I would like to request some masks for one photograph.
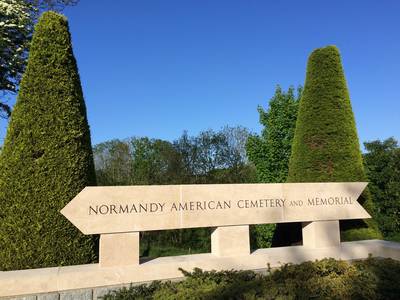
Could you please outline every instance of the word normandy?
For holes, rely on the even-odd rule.
[[[167,207],[168,203],[164,202],[137,203],[125,204],[106,204],[91,206],[89,206],[89,215],[109,215],[116,214],[149,213],[161,213],[169,211],[172,212],[186,211],[223,210],[232,208],[232,201],[191,201],[179,203],[174,202]],[[287,203],[287,199],[258,199],[256,200],[237,200],[235,206],[240,209],[261,208],[279,208],[284,207]],[[306,206],[333,205],[353,204],[351,197],[336,197],[320,198],[316,197],[307,199]],[[295,203],[295,206],[302,205],[303,202],[301,200]],[[291,201],[288,205],[292,206],[294,205]]]

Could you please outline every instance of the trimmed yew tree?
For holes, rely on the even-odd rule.
[[[364,171],[360,147],[346,82],[339,52],[335,46],[329,46],[324,48],[316,49],[309,57],[305,84],[303,93],[300,101],[298,115],[289,166],[288,182],[348,182],[367,181]],[[363,239],[380,238],[381,236],[374,221],[370,220],[341,222],[342,239]],[[373,207],[368,190],[360,197],[359,201],[368,212],[372,215]],[[294,233],[298,234],[299,229],[290,224],[285,227],[291,229],[282,234],[282,229],[279,240],[285,239],[284,235],[290,236]]]
[[[72,49],[68,23],[65,17],[53,12],[46,12],[42,16],[35,28],[26,71],[21,81],[20,90],[11,118],[0,160],[0,270],[6,270],[78,264],[91,262],[96,258],[94,238],[82,234],[58,212],[87,185],[95,185],[95,176],[89,126],[87,121],[86,110],[76,63]]]

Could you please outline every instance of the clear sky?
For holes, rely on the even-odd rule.
[[[224,125],[242,125],[254,132],[259,132],[257,105],[266,106],[278,83],[285,89],[291,85],[304,84],[307,59],[313,49],[333,44],[340,49],[361,142],[393,136],[400,140],[400,0],[317,1],[189,0],[144,0],[140,1],[116,0],[81,0],[77,6],[68,8],[64,12],[69,19],[75,55],[78,63],[86,102],[93,144],[115,138],[143,136],[172,140],[180,136],[185,128],[191,135],[208,128],[219,130]],[[0,141],[5,137],[5,121],[0,124]]]

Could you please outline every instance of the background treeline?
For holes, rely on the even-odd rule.
[[[250,133],[246,128],[238,126],[234,127],[227,126],[219,131],[208,130],[200,132],[197,136],[189,136],[186,131],[176,140],[171,142],[147,137],[134,137],[123,140],[113,140],[102,143],[96,145],[93,150],[98,185],[138,185],[161,184],[186,184],[217,183],[256,182],[254,167],[248,163],[245,146]]]
[[[227,126],[219,131],[208,130],[200,132],[197,136],[190,136],[186,131],[176,140],[171,142],[163,140],[144,137],[134,137],[123,140],[112,140],[96,145],[93,150],[98,185],[141,185],[164,184],[196,184],[219,183],[244,183],[257,182],[255,168],[247,159],[245,146],[250,133],[246,128],[238,126],[234,127]],[[210,228],[200,228],[198,229],[172,230],[153,232],[143,232],[141,238],[142,256],[155,256],[187,253],[206,252],[210,251]]]
[[[258,172],[256,166],[258,162],[254,157],[254,152],[248,152],[258,148],[254,144],[263,142],[260,137],[241,126],[231,127],[227,126],[218,131],[206,130],[193,137],[186,132],[173,142],[145,137],[134,137],[122,140],[112,140],[95,145],[93,151],[98,185],[121,185],[237,183],[273,182],[261,177],[267,174]],[[379,227],[386,239],[400,241],[400,149],[396,140],[391,138],[383,141],[374,141],[365,143],[364,166],[370,183],[369,186],[375,205],[374,217],[378,222]],[[284,120],[289,141],[275,138],[275,144],[268,143],[261,146],[270,149],[266,153],[273,153],[259,160],[270,164],[271,175],[276,174],[276,182],[284,182],[289,157],[295,119],[288,117],[284,119],[275,116],[283,107],[289,107],[293,114],[297,114],[297,98],[291,87],[286,93],[279,86],[266,111],[259,107],[261,120],[266,125],[262,134],[269,139],[271,135],[266,131],[274,131],[274,122],[267,124],[266,120]],[[142,233],[141,246],[143,255],[155,256],[210,251],[210,228],[199,229],[175,230]],[[253,226],[251,232],[252,248],[270,247],[275,226],[269,224]],[[281,158],[286,164],[278,164],[274,154],[279,148],[286,149],[285,158]],[[279,140],[286,145],[276,144]],[[249,160],[248,155],[255,161]]]
[[[367,152],[363,155],[364,165],[369,182],[369,187],[376,209],[374,216],[385,239],[392,240],[400,242],[400,149],[397,141],[393,138],[389,138],[383,141],[378,140],[364,143],[365,148]]]

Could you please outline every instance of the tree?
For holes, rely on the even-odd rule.
[[[261,125],[263,125],[261,136],[255,135],[249,137],[246,147],[247,153],[249,160],[253,162],[256,167],[259,182],[272,183],[278,183],[286,181],[288,171],[288,167],[298,108],[298,103],[301,96],[301,88],[299,88],[296,96],[293,87],[290,87],[286,93],[278,86],[273,97],[269,100],[269,107],[266,112],[262,107],[258,107]]]
[[[5,96],[7,93],[15,93],[25,66],[29,42],[33,28],[33,21],[31,17],[33,11],[33,7],[25,1],[19,0],[0,0],[0,49],[1,53],[0,60],[0,89],[2,94],[0,101],[0,117],[8,117],[11,112],[10,106],[6,102]]]
[[[283,91],[278,85],[274,95],[270,100],[267,112],[260,105],[258,108],[260,118],[260,122],[263,127],[261,135],[253,135],[249,137],[246,145],[246,149],[249,159],[256,167],[258,182],[271,183],[276,183],[285,182],[288,174],[288,167],[298,108],[298,103],[301,96],[302,87],[299,87],[296,95],[293,87],[290,87],[287,92]],[[253,242],[257,247],[262,248],[270,247],[276,226],[275,224],[254,225],[252,229]]]
[[[255,182],[255,169],[247,163],[245,152],[245,144],[249,133],[247,129],[239,126],[233,127],[226,126],[217,132],[210,130],[202,131],[196,136],[189,136],[185,131],[178,140],[172,142],[144,137],[136,137],[124,140],[114,140],[102,143],[94,147],[94,152],[97,178],[100,185],[136,185],[169,184],[218,183],[232,183]],[[147,232],[141,234],[142,255],[182,254],[193,248],[202,251],[209,251],[210,243],[210,230],[206,228],[173,230],[157,232]]]
[[[119,140],[113,140],[101,143],[94,147],[94,155],[97,177],[99,185],[139,185],[162,184],[173,184],[181,182],[182,175],[181,173],[183,169],[179,152],[174,147],[170,142],[157,139],[152,139],[145,137],[140,138],[134,137],[123,141]]]
[[[383,141],[378,140],[364,143],[367,153],[364,154],[364,162],[367,175],[369,179],[369,189],[377,209],[377,220],[379,227],[385,238],[400,241],[400,149],[397,142],[394,138],[390,138]]]
[[[246,128],[240,126],[232,127],[226,126],[217,132],[210,130],[202,131],[196,136],[191,137],[185,132],[178,140],[174,142],[174,146],[180,154],[184,168],[184,173],[186,176],[183,183],[234,183],[255,182],[254,169],[248,163],[245,151],[245,145],[250,133]]]
[[[226,126],[217,132],[210,130],[202,131],[196,136],[189,136],[185,131],[180,138],[173,142],[165,141],[158,139],[151,139],[147,137],[135,137],[124,140],[113,140],[101,143],[94,147],[94,157],[98,182],[101,185],[157,184],[219,183],[255,182],[254,168],[248,164],[245,151],[245,145],[250,132],[245,128],[240,126],[232,127]]]
[[[103,186],[116,185],[126,185],[131,184],[132,172],[132,158],[129,146],[126,142],[118,140],[111,140],[97,145],[93,148],[93,152],[96,170],[96,176],[98,184]]]
[[[37,19],[39,13],[47,9],[61,11],[65,6],[77,4],[78,0],[0,0],[0,50],[1,54],[0,59],[0,117],[4,118],[9,117],[11,113],[11,109],[7,102],[7,95],[11,94],[15,94],[18,90],[20,80],[25,68],[28,55],[29,45],[32,36],[33,26]]]
[[[180,155],[170,142],[157,139],[141,138],[134,138],[129,141],[133,160],[132,159],[133,175],[133,183],[145,185],[154,184],[175,184],[180,183],[182,169]]]
[[[67,6],[72,6],[76,5],[79,1],[80,0],[25,0],[25,3],[26,2],[37,8],[38,10],[42,11],[46,10],[50,10],[58,12],[60,12]]]
[[[366,181],[354,117],[352,110],[339,52],[335,45],[313,50],[308,61],[306,79],[303,93],[301,98],[289,166],[288,182],[347,182]],[[380,234],[375,222],[371,220],[363,221],[341,221],[342,239],[360,239],[379,238]],[[281,246],[281,241],[293,242],[301,239],[299,227],[291,224],[279,224],[276,235],[276,244]],[[373,207],[371,198],[368,192],[364,192],[359,201],[369,212],[373,214]],[[284,228],[289,229],[285,233]]]
[[[5,270],[44,267],[92,262],[96,256],[93,238],[82,234],[58,212],[86,186],[96,185],[89,127],[87,121],[86,110],[76,63],[72,49],[68,23],[65,17],[53,12],[45,12],[35,27],[27,68],[23,78],[14,111],[11,117],[0,161],[0,247],[0,269]]]

